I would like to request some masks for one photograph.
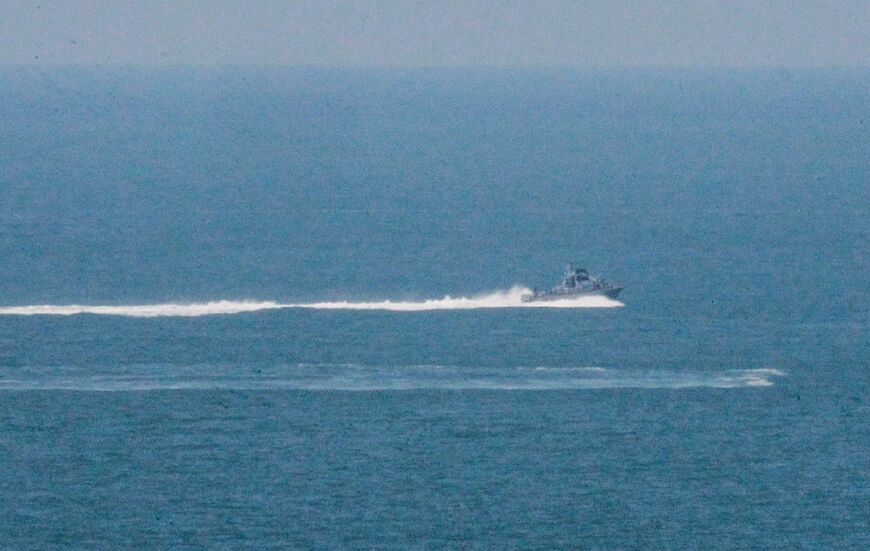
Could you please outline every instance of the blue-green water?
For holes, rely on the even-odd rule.
[[[727,548],[866,548],[870,543],[870,429],[868,403],[870,348],[870,74],[866,71],[624,71],[216,69],[4,69],[0,75],[0,546],[15,549],[122,547]],[[571,260],[626,286],[621,308],[516,308],[515,286],[549,286]]]

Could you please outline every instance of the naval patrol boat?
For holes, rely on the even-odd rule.
[[[605,296],[612,299],[617,298],[623,288],[610,283],[603,279],[591,276],[585,268],[574,268],[568,264],[562,282],[550,290],[541,291],[535,288],[532,293],[521,295],[522,302],[539,302],[574,299],[586,296]]]

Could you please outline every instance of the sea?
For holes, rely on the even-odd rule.
[[[3,66],[0,80],[0,549],[868,549],[870,540],[870,73],[867,69],[422,68]],[[538,308],[521,301],[523,293],[556,284],[568,262],[625,287],[616,301],[594,296]]]

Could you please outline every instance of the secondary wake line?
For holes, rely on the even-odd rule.
[[[224,300],[185,304],[171,303],[144,305],[33,305],[0,307],[0,315],[60,315],[64,316],[80,314],[108,315],[134,317],[193,317],[209,315],[225,315],[268,310],[296,308],[331,310],[375,310],[398,311],[463,310],[493,308],[609,308],[625,306],[621,302],[602,296],[587,296],[574,299],[547,302],[523,303],[520,296],[531,291],[519,286],[510,289],[472,297],[446,297],[419,301],[403,301],[353,302],[347,301],[303,303],[280,303],[272,301],[240,301]]]
[[[34,369],[18,369],[8,377],[0,369],[0,391],[37,390],[110,391],[195,390],[221,389],[246,390],[371,391],[452,390],[541,390],[622,389],[687,389],[710,388],[729,389],[773,386],[775,379],[786,376],[784,372],[771,368],[710,371],[684,370],[640,370],[594,367],[467,367],[443,365],[404,365],[306,364],[266,366],[252,370],[250,366],[215,366],[204,364],[192,366],[166,365],[140,366],[117,366],[107,370],[91,371],[91,367],[67,369],[38,368]]]

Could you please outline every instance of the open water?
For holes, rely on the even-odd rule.
[[[0,547],[9,549],[92,548],[341,548],[866,549],[870,544],[870,246],[870,74],[865,70],[410,70],[62,68],[5,68],[0,74]],[[569,261],[626,286],[621,300],[586,299],[557,308],[521,308],[522,289],[553,284]]]

